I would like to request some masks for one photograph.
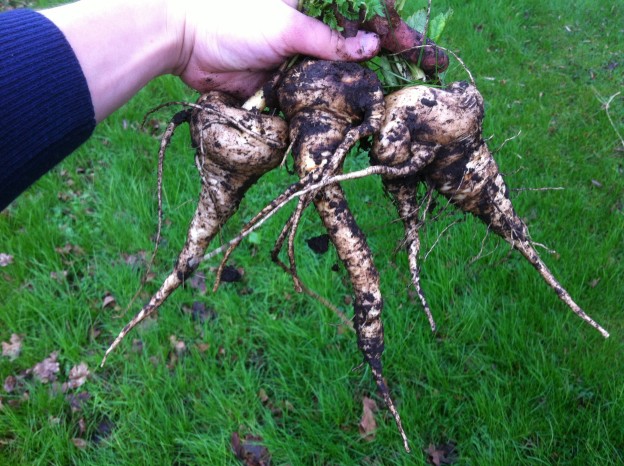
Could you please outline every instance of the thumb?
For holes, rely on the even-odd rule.
[[[345,38],[337,31],[333,30],[325,24],[318,20],[307,16],[299,12],[295,12],[294,17],[285,35],[285,41],[289,54],[303,54],[326,60],[349,61],[362,61],[374,57],[380,50],[380,40],[378,35],[370,32],[360,31],[355,37]]]

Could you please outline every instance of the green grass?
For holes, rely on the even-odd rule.
[[[527,220],[534,239],[557,251],[557,255],[542,254],[551,269],[582,306],[612,333],[608,341],[570,312],[523,259],[495,237],[484,239],[485,227],[469,218],[443,234],[423,265],[422,282],[441,330],[434,336],[410,290],[406,253],[395,251],[403,234],[378,179],[363,179],[344,186],[375,253],[386,301],[384,319],[386,331],[385,373],[415,453],[405,455],[393,421],[384,409],[376,415],[379,428],[374,442],[361,441],[358,431],[362,396],[377,396],[368,370],[351,371],[361,360],[353,335],[339,332],[338,319],[321,305],[295,293],[291,282],[267,256],[288,212],[284,212],[259,231],[259,244],[243,243],[231,261],[246,270],[243,283],[226,284],[215,294],[203,295],[191,287],[175,292],[155,321],[134,331],[101,369],[96,369],[105,349],[137,307],[120,320],[113,309],[102,309],[102,297],[109,291],[123,309],[137,289],[145,266],[129,266],[123,256],[151,250],[156,223],[155,178],[158,138],[138,128],[145,111],[164,101],[195,98],[175,79],[158,79],[99,127],[89,142],[0,215],[0,252],[14,256],[14,263],[0,270],[0,341],[8,341],[12,333],[24,334],[23,352],[14,362],[0,356],[0,379],[16,375],[58,350],[62,382],[73,365],[85,360],[94,374],[78,391],[91,396],[76,413],[63,395],[49,385],[26,381],[27,400],[0,392],[0,464],[237,464],[229,446],[232,432],[260,435],[275,464],[425,464],[428,444],[457,443],[457,465],[614,465],[624,463],[624,321],[622,314],[624,263],[624,151],[596,93],[608,99],[624,86],[624,6],[621,2],[499,0],[464,2],[435,1],[434,11],[455,10],[445,32],[445,45],[458,52],[474,74],[487,104],[486,132],[493,148],[519,133],[496,156],[511,188],[566,187],[564,191],[526,191],[515,194],[516,209]],[[156,260],[157,279],[146,287],[151,293],[169,270],[183,242],[199,188],[187,131],[178,131],[166,163],[165,240]],[[335,252],[315,257],[303,240],[322,233],[319,220],[309,211],[298,234],[299,272],[309,286],[349,312],[344,270],[334,271]],[[254,187],[222,235],[225,240],[293,179],[276,171]],[[217,318],[198,324],[180,309],[199,300],[215,311]],[[423,233],[424,251],[429,251],[451,220],[429,224]],[[609,109],[618,131],[624,132],[624,98],[614,98]],[[189,352],[169,368],[172,335],[188,344]],[[446,80],[466,78],[461,68],[454,64]],[[54,250],[67,244],[82,248],[64,256]],[[173,109],[157,113],[161,132]],[[87,449],[75,448],[72,438],[87,439]],[[142,340],[143,352],[132,351],[132,339]],[[209,288],[214,260],[204,266]],[[264,404],[257,393],[263,388],[270,400]],[[470,264],[483,245],[484,257]],[[363,166],[363,156],[348,166]],[[211,345],[202,353],[196,343]],[[106,436],[103,422],[113,427]]]

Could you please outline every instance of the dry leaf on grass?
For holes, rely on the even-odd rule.
[[[114,423],[107,417],[103,417],[105,418],[98,423],[94,433],[91,435],[90,440],[95,446],[99,444],[110,437],[115,427]]]
[[[14,259],[13,256],[9,255],[5,253],[0,253],[0,267],[6,267],[11,264],[12,264]]]
[[[374,400],[367,397],[363,397],[362,402],[363,407],[363,411],[361,419],[359,425],[359,431],[361,436],[367,441],[372,441],[375,437],[375,433],[377,426],[374,413],[378,410],[377,404]]]
[[[85,383],[87,378],[90,374],[87,364],[83,362],[71,368],[69,374],[69,381],[63,384],[62,391],[65,392],[69,389],[73,389],[77,388],[81,386]]]
[[[201,343],[196,343],[196,347],[198,351],[202,354],[206,352],[210,349],[210,345],[211,344],[207,343],[199,342]]]
[[[180,340],[179,341],[175,335],[171,335],[169,339],[172,348],[175,352],[177,356],[181,356],[185,353],[187,349],[186,344],[184,341]]]
[[[8,357],[10,361],[15,360],[20,355],[22,346],[23,336],[24,335],[12,334],[10,338],[10,343],[2,342],[2,356]]]
[[[71,440],[75,447],[76,447],[79,449],[86,449],[88,445],[87,441],[83,439],[79,438],[74,438]]]
[[[142,340],[138,339],[133,339],[132,341],[131,352],[139,354],[143,352],[144,345]]]
[[[81,412],[91,398],[91,395],[87,392],[82,392],[77,394],[69,394],[65,396],[65,399],[69,405],[71,409],[72,413]]]
[[[145,266],[147,262],[146,259],[147,254],[145,250],[141,250],[134,254],[121,253],[121,255],[123,260],[125,264],[133,268],[141,268]]]
[[[456,448],[457,444],[453,442],[449,442],[441,445],[430,444],[426,452],[428,456],[428,463],[435,466],[452,465],[456,463],[458,459]]]
[[[58,282],[62,282],[68,277],[69,273],[67,270],[62,270],[60,271],[54,271],[50,272],[50,278]]]
[[[64,245],[66,246],[60,247],[56,247],[55,250],[58,253],[62,255],[73,255],[80,256],[85,254],[84,250],[79,246],[68,243]]]
[[[231,446],[234,453],[241,463],[247,466],[269,466],[271,462],[270,454],[266,448],[258,443],[263,441],[261,437],[248,434],[242,440],[237,432],[232,434],[231,441]]]
[[[113,295],[108,292],[104,295],[102,302],[102,308],[106,309],[107,308],[113,308],[117,305],[116,300]]]
[[[198,291],[202,294],[206,294],[207,290],[206,278],[203,274],[199,273],[195,273],[195,274],[185,281],[185,285],[188,285],[189,287]]]
[[[265,408],[269,409],[271,413],[274,418],[281,418],[284,412],[290,412],[295,410],[294,405],[290,402],[288,400],[284,400],[275,402],[271,400],[265,389],[261,388],[258,392],[258,397]]]
[[[172,350],[169,354],[167,366],[171,371],[175,367],[179,359],[183,357],[187,351],[187,347],[185,342],[181,340],[177,340],[177,338],[174,334],[169,337]]]
[[[9,375],[11,376],[7,376],[4,382],[3,387],[5,391],[5,392],[10,393],[14,392],[18,385],[19,380],[15,376]]]
[[[217,312],[213,309],[208,307],[205,303],[196,301],[190,306],[184,305],[181,310],[186,314],[190,315],[193,320],[198,322],[201,324],[211,321],[217,318]]]
[[[56,376],[60,369],[59,364],[57,360],[58,356],[58,352],[52,352],[49,357],[38,363],[32,368],[32,373],[37,380],[42,383],[47,383],[56,381],[57,377]]]

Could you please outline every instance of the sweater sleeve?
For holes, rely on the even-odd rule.
[[[61,31],[45,17],[31,10],[21,9],[0,14],[0,211],[29,186],[89,138],[95,127],[94,111],[87,83],[75,54]]]

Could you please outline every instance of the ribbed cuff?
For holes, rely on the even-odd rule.
[[[71,47],[60,30],[44,16],[31,10],[21,9],[0,14],[0,211],[4,208],[24,190],[73,151],[91,135],[95,127],[94,111],[87,83],[78,61]]]

